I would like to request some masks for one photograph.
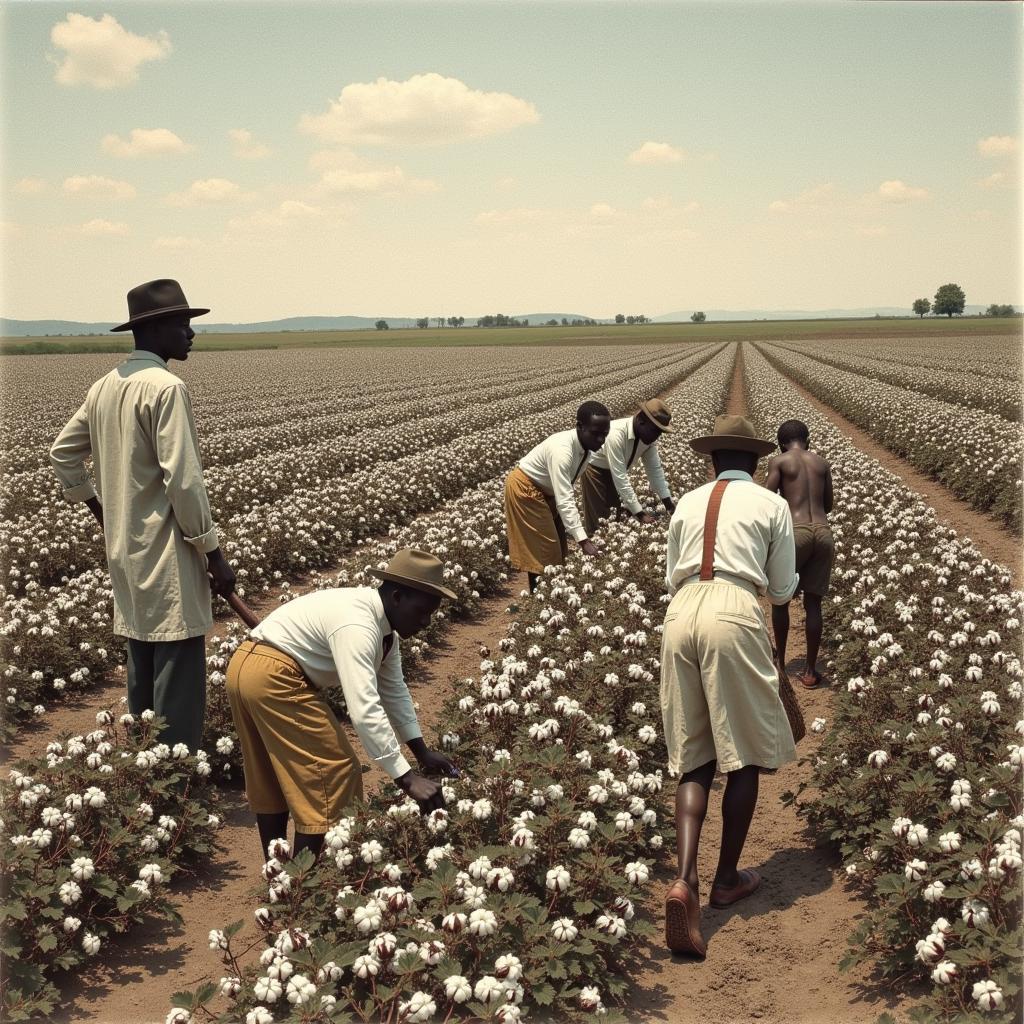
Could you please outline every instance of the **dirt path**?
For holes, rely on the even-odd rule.
[[[239,940],[259,938],[251,912],[260,904],[259,874],[262,864],[254,822],[240,791],[224,790],[223,797],[225,822],[218,835],[221,848],[197,874],[179,877],[175,885],[180,924],[152,920],[132,930],[130,937],[114,944],[102,964],[63,985],[64,1008],[52,1018],[55,1024],[152,1024],[162,1024],[173,993],[221,976],[221,963],[208,947],[208,931],[242,918],[245,924]],[[479,674],[480,645],[496,649],[510,619],[505,610],[514,591],[510,588],[484,600],[481,612],[471,620],[454,623],[437,650],[439,656],[427,663],[410,684],[425,736],[431,737],[439,724],[441,705],[451,689],[451,679]],[[97,694],[95,706],[67,708],[68,720],[94,722],[95,711],[106,706],[124,684],[113,681],[105,698]],[[371,792],[384,783],[385,776],[374,768],[364,776],[364,787]],[[41,739],[37,733],[31,744],[37,749]],[[350,729],[350,736],[358,750],[358,741]]]
[[[627,1009],[630,1019],[647,1024],[726,1024],[753,1019],[769,1024],[873,1024],[882,1011],[900,1006],[900,999],[882,1000],[867,984],[867,972],[839,973],[837,965],[846,951],[846,941],[864,907],[847,889],[837,856],[819,848],[792,807],[784,806],[780,797],[810,775],[809,764],[792,763],[761,779],[759,801],[741,863],[759,869],[765,881],[760,891],[733,910],[715,910],[706,903],[716,864],[722,824],[720,804],[725,778],[716,777],[698,859],[703,908],[702,929],[710,952],[703,963],[670,954],[661,939],[664,896],[675,875],[675,851],[669,851],[657,875],[652,898],[642,911],[660,931],[649,949],[650,964],[638,979]],[[792,679],[803,666],[805,654],[803,608],[792,604],[787,667]],[[815,717],[831,718],[833,696],[828,687],[797,693],[809,726]],[[725,412],[745,415],[747,410],[743,386],[743,361],[739,354]],[[797,749],[801,757],[811,757],[820,740],[810,732]],[[671,817],[674,787],[669,785],[662,811]]]
[[[881,445],[869,434],[775,367],[808,405],[842,431],[858,449],[900,478],[907,487],[923,496],[934,510],[938,519],[955,528],[961,539],[968,539],[991,561],[1008,567],[1012,572],[1015,586],[1020,586],[1022,577],[1022,548],[1020,540],[995,519],[977,510],[957,497],[945,486],[923,474],[908,462]]]

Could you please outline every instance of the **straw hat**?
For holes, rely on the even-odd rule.
[[[429,553],[418,549],[408,548],[397,551],[384,570],[370,569],[369,574],[377,579],[389,581],[400,585],[455,600],[458,595],[444,585],[443,563],[437,558]]]
[[[758,437],[751,422],[745,417],[732,415],[720,415],[715,419],[714,430],[711,434],[692,439],[689,444],[696,451],[702,454],[709,454],[717,450],[728,450],[749,452],[761,457],[769,454],[776,449],[776,443]]]
[[[127,331],[139,324],[170,315],[182,314],[190,318],[208,313],[210,309],[190,307],[179,283],[171,279],[158,279],[135,287],[127,293],[129,321],[109,329],[114,332]]]
[[[659,430],[665,433],[670,433],[674,430],[669,426],[672,415],[667,405],[660,398],[654,398],[640,404],[640,410]]]

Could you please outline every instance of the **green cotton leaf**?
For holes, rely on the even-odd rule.
[[[58,937],[52,932],[47,932],[40,937],[37,941],[37,947],[42,952],[48,952],[54,949],[58,944]]]
[[[561,959],[557,958],[553,958],[548,961],[547,973],[549,977],[560,979],[564,979],[567,977],[565,965]]]
[[[172,1007],[184,1009],[191,1011],[196,1004],[194,994],[186,991],[172,993],[170,1001]]]
[[[27,918],[27,909],[25,903],[19,900],[10,900],[0,905],[0,922],[9,919],[22,921]]]
[[[597,908],[595,904],[589,900],[582,900],[578,901],[574,901],[573,904],[574,912],[580,916],[586,916],[593,913]]]
[[[123,894],[117,897],[117,908],[122,913],[126,912],[143,898],[142,893],[131,887]]]
[[[473,1013],[473,1015],[481,1020],[486,1020],[490,1018],[492,1009],[485,1004],[478,1002],[470,1002],[464,1005]]]
[[[435,967],[433,973],[435,978],[442,982],[449,977],[457,975],[462,976],[464,972],[461,963],[451,957],[445,956]]]
[[[198,990],[195,994],[194,998],[196,1006],[203,1004],[210,1000],[217,993],[217,984],[213,982],[205,982]]]
[[[95,875],[91,882],[93,890],[102,896],[113,899],[117,896],[117,886],[114,880],[105,875]]]
[[[244,922],[240,920],[226,926],[223,930],[225,937],[229,939],[239,932],[244,926]]]
[[[555,998],[555,989],[549,984],[543,983],[533,987],[531,991],[531,995],[536,1003],[542,1006],[547,1006],[551,1005]]]

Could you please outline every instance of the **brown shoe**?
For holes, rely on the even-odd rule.
[[[707,955],[706,945],[700,929],[700,913],[699,898],[690,885],[681,878],[675,880],[666,897],[666,944],[673,953],[684,953],[703,958]]]
[[[816,670],[810,674],[803,674],[799,677],[799,681],[805,689],[812,689],[817,687],[822,681],[822,674]]]
[[[739,879],[736,885],[732,887],[713,886],[711,890],[710,899],[711,906],[720,909],[726,908],[745,898],[754,892],[760,887],[762,880],[760,875],[753,869],[743,869],[738,872]]]

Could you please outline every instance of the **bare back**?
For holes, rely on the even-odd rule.
[[[827,524],[827,514],[832,508],[833,501],[832,482],[829,464],[817,453],[795,446],[774,458],[771,463],[765,485],[767,489],[780,493],[788,503],[794,524]]]

